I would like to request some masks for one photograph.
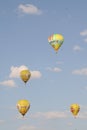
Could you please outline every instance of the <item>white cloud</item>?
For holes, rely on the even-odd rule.
[[[26,69],[27,69],[29,68],[23,65],[19,67],[16,67],[12,66],[11,68],[11,72],[9,76],[11,78],[18,78],[21,70]]]
[[[61,72],[63,70],[57,67],[52,68],[48,67],[47,70],[54,72]]]
[[[79,45],[75,45],[73,49],[75,51],[81,51],[82,49]]]
[[[20,13],[29,14],[34,14],[38,15],[42,14],[42,11],[35,6],[31,4],[21,4],[18,6],[18,10]]]
[[[24,65],[17,67],[12,66],[11,68],[11,72],[9,76],[11,78],[19,78],[20,74],[20,71],[24,69],[28,69],[28,67]],[[31,79],[40,78],[42,76],[40,71],[30,71],[31,73]]]
[[[81,68],[83,69],[75,70],[71,73],[73,74],[82,75],[87,75],[87,68]]]
[[[85,31],[80,32],[80,35],[83,36],[87,36],[87,30],[83,30]]]
[[[15,82],[12,80],[5,80],[7,81],[0,82],[0,85],[12,87],[16,86]]]
[[[63,112],[51,111],[50,112],[46,112],[42,113],[43,112],[38,112],[35,114],[30,116],[33,118],[39,118],[52,119],[62,118],[66,118],[67,116],[67,114]]]
[[[31,71],[31,78],[33,79],[40,78],[42,76],[40,72],[41,71]]]

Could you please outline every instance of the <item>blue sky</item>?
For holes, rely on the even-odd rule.
[[[9,129],[16,130],[59,130],[57,129],[66,130],[78,130],[87,129],[87,101],[86,103],[87,95],[87,62],[86,58],[87,54],[87,18],[86,14],[87,10],[87,1],[85,0],[74,1],[68,0],[52,0],[54,1],[46,0],[12,0],[2,0],[0,3],[0,62],[0,105],[0,129],[3,130]],[[64,42],[57,54],[55,52],[52,47],[48,43],[48,37],[54,33],[58,33],[64,35]],[[16,107],[16,102],[21,99],[26,99],[30,101],[31,107],[23,119],[21,115],[18,111]],[[28,68],[31,72],[31,78],[26,85],[23,83],[19,76],[19,71],[24,68]],[[78,103],[80,106],[80,111],[78,115],[76,121],[70,111],[70,105],[73,103]]]

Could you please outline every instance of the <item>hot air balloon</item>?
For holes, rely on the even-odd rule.
[[[27,83],[28,79],[29,80],[31,76],[31,74],[29,70],[23,70],[20,72],[20,76],[23,82],[26,83]]]
[[[20,113],[24,116],[26,114],[30,107],[30,102],[28,100],[22,99],[24,100],[19,100],[17,103],[17,108]]]
[[[77,104],[73,104],[70,106],[70,110],[74,116],[75,117],[76,117],[80,110],[80,106]]]
[[[54,34],[48,37],[48,39],[49,44],[50,44],[57,53],[59,49],[60,48],[64,41],[64,37],[60,34]]]

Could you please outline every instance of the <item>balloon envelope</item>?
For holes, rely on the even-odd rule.
[[[63,43],[64,41],[64,37],[60,34],[54,34],[50,36],[49,35],[48,40],[49,44],[53,47],[56,52],[57,52]]]
[[[29,70],[23,70],[20,72],[20,76],[22,80],[22,81],[26,83],[30,78],[31,76],[31,74]]]
[[[78,114],[80,110],[80,106],[77,104],[73,104],[70,106],[70,110],[74,116],[78,116],[76,115]]]
[[[30,102],[28,100],[22,99],[24,100],[19,100],[17,103],[17,108],[20,113],[24,116],[26,114],[30,107]]]

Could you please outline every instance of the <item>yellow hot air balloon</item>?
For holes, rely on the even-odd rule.
[[[26,114],[30,107],[30,102],[28,100],[22,99],[24,100],[19,100],[17,103],[17,108],[20,113],[24,116]]]
[[[28,79],[29,80],[31,76],[31,74],[29,70],[23,70],[20,72],[20,76],[23,81],[23,82],[27,83]]]
[[[77,104],[73,104],[70,106],[70,110],[74,116],[75,117],[76,117],[80,110],[80,106]]]
[[[53,47],[56,52],[57,52],[63,43],[64,41],[64,37],[60,34],[54,34],[50,36],[49,35],[48,40],[49,44]]]

